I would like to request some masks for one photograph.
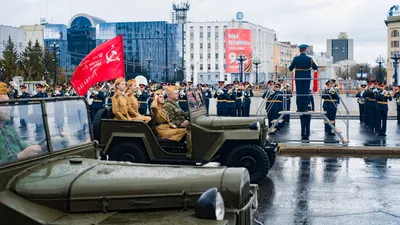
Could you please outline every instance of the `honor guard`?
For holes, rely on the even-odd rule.
[[[8,96],[10,100],[19,98],[18,97],[18,87],[16,83],[12,81],[11,80],[8,90]],[[8,123],[8,125],[13,125],[14,123],[14,119],[15,107],[12,106],[15,105],[15,102],[10,102],[9,105],[11,105],[10,110],[10,119]]]
[[[373,84],[371,80],[369,81],[368,82],[368,86],[367,84],[366,88],[362,94],[362,98],[365,99],[364,106],[364,122],[367,127],[371,127],[372,121],[371,123],[370,117],[371,111],[371,104],[372,104],[370,100],[373,96],[373,91],[372,93],[373,88]]]
[[[378,130],[377,116],[376,109],[377,105],[377,101],[375,97],[375,92],[377,92],[376,83],[375,85],[375,80],[371,80],[371,82],[369,82],[369,88],[367,92],[366,93],[366,99],[367,103],[366,113],[368,123],[365,124],[374,132],[377,132]]]
[[[179,105],[181,109],[185,112],[188,112],[189,110],[187,98],[187,94],[186,90],[187,86],[186,83],[182,82],[179,89],[179,96],[178,101],[179,99]]]
[[[375,98],[377,101],[376,109],[377,117],[377,130],[378,136],[386,136],[387,121],[388,111],[388,101],[392,101],[392,97],[388,91],[386,89],[386,83],[384,82],[379,82],[379,87],[375,93]]]
[[[301,129],[301,139],[304,140],[309,140],[310,134],[311,115],[300,115]],[[309,96],[308,111],[314,111],[315,109],[314,97],[313,96],[311,90],[309,90]]]
[[[146,89],[146,85],[144,84],[139,84],[139,88],[137,92],[137,98],[140,105],[139,108],[139,113],[142,115],[146,115],[147,113],[149,94]]]
[[[330,123],[334,125],[335,127],[335,121],[337,110],[337,104],[339,97],[337,92],[333,86],[331,81],[327,81],[325,90],[324,90],[322,98],[324,99],[323,106],[323,110],[326,111],[326,115]],[[328,135],[334,135],[334,133],[332,129],[326,121],[324,121],[325,123],[325,133]],[[307,106],[308,108],[308,103]]]
[[[227,113],[226,112],[227,109],[226,102],[228,98],[228,94],[226,89],[224,86],[224,81],[219,81],[219,86],[216,91],[214,95],[214,98],[217,98],[217,106],[216,104],[217,112],[217,116],[226,116]]]
[[[54,105],[54,116],[57,127],[59,131],[61,131],[63,130],[64,122],[64,102],[60,102],[60,103],[55,102]],[[62,84],[56,84],[55,87],[55,89],[51,96],[52,97],[60,97],[64,96],[64,91],[61,89],[63,88]]]
[[[34,119],[36,127],[35,133],[37,133],[38,134],[43,132],[44,130],[43,122],[41,117],[42,113],[42,110],[40,104],[36,105],[33,105],[33,114],[35,119]],[[42,83],[38,83],[34,86],[36,86],[36,95],[32,96],[32,98],[47,98],[48,96],[47,92],[44,91],[44,86]]]
[[[249,117],[250,115],[250,113],[251,97],[255,96],[254,95],[252,89],[252,85],[248,82],[244,82],[245,88],[243,94],[243,117]]]
[[[287,104],[286,105],[284,109],[287,111],[290,111],[291,105],[291,101],[292,93],[290,85],[286,83],[287,82],[283,79],[280,79],[279,82],[281,86],[281,92],[283,93],[284,97],[285,100],[283,104]],[[284,120],[285,124],[289,124],[290,122],[290,115],[284,115]]]
[[[103,109],[105,102],[106,97],[105,94],[101,88],[102,84],[100,83],[99,83],[94,86],[94,89],[91,94],[90,98],[93,99],[92,106],[92,113],[91,111],[92,119],[96,118],[95,117],[95,116],[99,110]]]
[[[228,98],[227,99],[227,116],[231,117],[235,117],[236,115],[236,106],[235,102],[237,94],[236,93],[233,89],[232,84],[228,84],[227,87]]]
[[[397,110],[397,124],[400,124],[400,87],[398,86],[397,85],[394,96],[396,102]]]
[[[210,99],[212,98],[212,94],[210,89],[207,84],[204,84],[202,88],[202,95],[205,102],[206,109],[207,113],[207,115],[209,115],[209,111]]]
[[[236,93],[235,105],[236,109],[235,116],[240,117],[242,117],[242,102],[243,92],[243,88],[241,88],[238,81],[234,81],[234,90]]]
[[[27,121],[29,117],[28,112],[28,102],[19,102],[19,107],[20,125],[19,129],[26,129],[27,127]],[[23,84],[20,85],[21,92],[22,93],[17,96],[19,100],[20,99],[27,99],[31,98],[30,94],[26,91],[26,86]]]
[[[313,59],[307,56],[306,52],[308,45],[303,44],[299,46],[300,50],[300,55],[295,57],[294,58],[290,66],[289,65],[289,70],[292,71],[295,69],[295,79],[296,91],[297,95],[296,100],[297,109],[299,112],[303,112],[307,111],[308,107],[309,97],[308,98],[310,88],[311,80],[311,70],[318,70],[318,66],[314,63]]]
[[[363,95],[366,89],[367,85],[366,83],[362,83],[360,89],[356,95],[358,104],[359,106],[359,115],[360,123],[364,123],[365,117],[365,98],[363,98]]]
[[[273,123],[278,122],[276,121],[279,117],[279,111],[283,110],[281,109],[283,98],[280,91],[280,84],[278,83],[272,87],[274,88],[270,89],[265,92],[262,97],[267,98],[266,103],[266,108],[268,119],[268,127],[272,128]],[[271,134],[275,134],[276,129],[274,127],[274,130],[269,133]],[[275,127],[278,128],[278,125]]]

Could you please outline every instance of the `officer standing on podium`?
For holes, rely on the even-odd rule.
[[[292,71],[295,69],[295,78],[296,92],[297,96],[296,98],[297,112],[307,112],[309,103],[310,102],[309,93],[311,81],[311,70],[318,70],[318,66],[314,63],[313,59],[307,56],[306,52],[308,45],[303,44],[299,46],[300,50],[300,55],[295,57],[294,58],[290,66],[289,65],[289,70]],[[302,137],[303,140],[308,140],[308,137]],[[302,122],[308,123],[311,121],[307,120]],[[306,123],[305,126],[309,126]],[[303,118],[301,116],[301,121]]]

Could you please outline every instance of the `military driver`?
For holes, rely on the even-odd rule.
[[[29,145],[23,142],[20,137],[18,133],[11,127],[5,124],[10,120],[10,109],[4,105],[8,103],[1,103],[0,110],[0,163],[30,157],[41,153],[43,151],[39,145]],[[0,82],[0,101],[5,100],[9,100],[7,93],[7,84]]]

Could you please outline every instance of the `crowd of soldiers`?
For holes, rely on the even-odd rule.
[[[360,123],[364,123],[371,131],[379,136],[386,136],[387,123],[388,113],[388,102],[395,98],[397,107],[397,123],[400,124],[399,109],[400,102],[399,101],[400,94],[399,93],[399,87],[396,88],[393,97],[387,89],[385,82],[379,82],[375,80],[370,80],[367,82],[363,82],[359,91],[355,97],[358,97],[357,101],[359,105],[360,118]]]

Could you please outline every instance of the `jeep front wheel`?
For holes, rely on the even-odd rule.
[[[128,143],[121,143],[113,144],[109,150],[110,154],[109,159],[113,161],[127,161],[137,163],[147,163],[149,162],[149,158],[145,149],[142,147],[134,143],[126,142]]]
[[[267,176],[270,166],[269,159],[264,149],[257,145],[251,144],[247,145],[242,145],[235,148],[229,153],[225,164],[229,167],[245,167],[249,171],[251,183],[260,183]]]
[[[96,140],[100,140],[100,124],[102,119],[112,119],[112,112],[107,109],[100,109],[95,115],[95,116],[93,120],[93,131],[94,139]]]

